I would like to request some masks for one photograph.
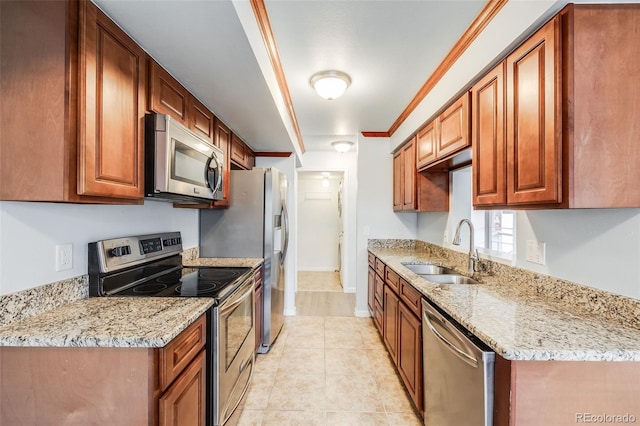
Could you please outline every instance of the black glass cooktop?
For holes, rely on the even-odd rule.
[[[211,267],[189,268],[184,267],[153,278],[147,281],[114,293],[113,296],[164,297],[218,297],[222,290],[239,283],[244,276],[251,271],[251,268],[225,268]]]

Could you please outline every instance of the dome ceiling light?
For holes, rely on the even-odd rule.
[[[341,96],[349,86],[351,83],[351,79],[349,75],[343,72],[334,70],[326,70],[314,74],[310,80],[310,84],[314,89],[318,95],[328,100],[332,100]]]
[[[331,143],[335,150],[341,153],[344,153],[349,151],[354,144],[353,142],[346,140],[342,140],[338,141],[335,141]]]

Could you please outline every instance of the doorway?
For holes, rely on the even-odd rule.
[[[328,299],[340,299],[345,297],[341,271],[344,261],[343,238],[344,224],[343,209],[344,195],[342,191],[344,183],[344,171],[299,171],[297,179],[298,241],[297,289],[296,304],[300,311],[306,305],[310,307],[324,305],[318,301]],[[353,307],[346,301],[344,305],[345,315],[352,315]]]

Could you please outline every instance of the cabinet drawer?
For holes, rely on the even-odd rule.
[[[377,299],[376,299],[374,303],[374,309],[373,316],[374,322],[379,331],[382,336],[383,334],[383,311],[382,306]]]
[[[421,303],[422,295],[412,286],[403,279],[401,277],[400,282],[400,286],[399,295],[401,299],[414,314],[419,317],[421,316]]]
[[[375,267],[376,259],[374,255],[370,253],[368,253],[368,262],[369,266],[370,266],[375,269]]]
[[[160,385],[163,392],[171,383],[185,368],[205,345],[206,339],[206,316],[204,314],[163,348],[159,350]]]
[[[380,276],[376,274],[375,281],[375,299],[382,305],[383,301],[384,287],[384,281]]]
[[[375,268],[377,273],[382,277],[386,276],[385,275],[385,265],[380,259],[376,259]]]
[[[395,293],[399,293],[400,282],[400,278],[394,271],[390,269],[386,269],[386,277],[385,279],[387,284]]]

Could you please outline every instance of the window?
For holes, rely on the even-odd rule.
[[[454,250],[467,251],[469,242],[467,231],[462,231],[462,241],[460,246],[451,245],[449,239],[453,238],[456,227],[461,219],[469,218],[474,226],[474,245],[485,258],[512,263],[515,259],[515,232],[516,212],[511,210],[473,210],[472,193],[472,184],[471,167],[452,171],[451,178],[450,211],[445,238],[445,243]]]

